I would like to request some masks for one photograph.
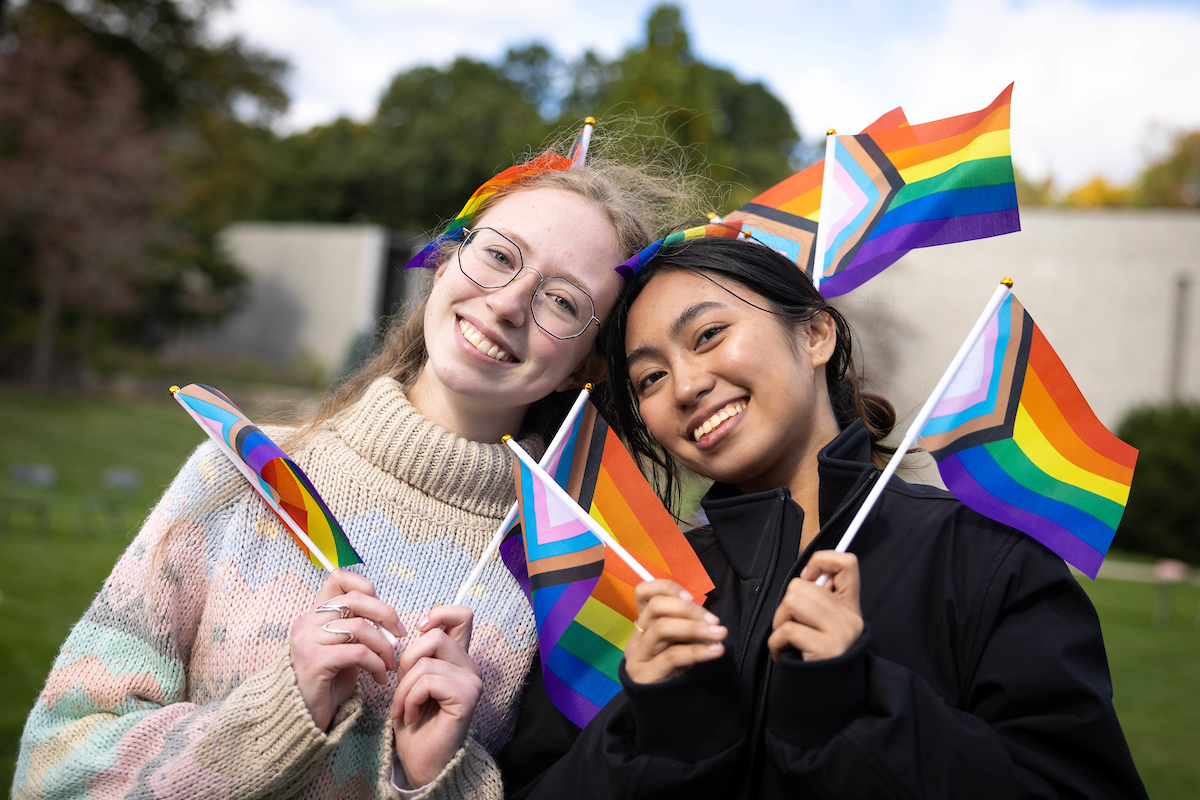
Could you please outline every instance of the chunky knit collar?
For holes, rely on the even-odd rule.
[[[360,400],[337,415],[332,422],[335,433],[365,459],[396,478],[433,497],[469,512],[494,517],[504,516],[515,499],[512,468],[516,458],[505,445],[470,441],[448,431],[427,419],[411,405],[399,383],[391,378],[380,378],[370,385]],[[537,458],[545,447],[538,436],[520,440],[521,445]]]

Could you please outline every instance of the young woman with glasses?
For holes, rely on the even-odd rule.
[[[390,328],[374,358],[335,391],[320,413],[303,428],[268,430],[312,479],[363,559],[362,566],[325,576],[304,557],[234,467],[208,442],[186,463],[65,643],[25,728],[14,787],[15,797],[258,797],[367,798],[423,790],[438,796],[501,796],[499,773],[491,756],[511,737],[523,682],[536,654],[535,622],[522,591],[497,558],[488,567],[464,607],[446,606],[514,499],[511,455],[499,439],[513,433],[533,452],[542,448],[573,398],[554,396],[605,374],[595,343],[622,285],[614,267],[663,233],[667,221],[706,210],[699,177],[663,160],[630,162],[639,142],[609,125],[596,131],[586,164],[573,170],[529,171],[475,207],[460,235],[440,238],[430,294],[409,319]],[[379,629],[407,639],[398,656]]]

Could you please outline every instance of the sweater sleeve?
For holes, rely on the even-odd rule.
[[[1008,550],[994,580],[980,593],[979,626],[962,646],[975,654],[964,661],[962,701],[953,706],[924,678],[904,666],[874,655],[867,635],[839,659],[806,663],[793,651],[785,652],[770,678],[765,744],[780,776],[792,788],[806,787],[817,796],[861,796],[903,798],[970,796],[980,798],[1039,797],[1146,797],[1111,704],[1111,686],[1098,620],[1088,598],[1062,563],[1028,541]]]
[[[242,679],[235,689],[203,705],[188,701],[188,666],[206,594],[205,543],[221,535],[235,504],[246,495],[240,476],[209,443],[193,454],[122,557],[84,617],[73,628],[28,719],[21,742],[13,791],[14,798],[143,797],[273,798],[291,796],[312,779],[361,712],[360,694],[342,706],[327,733],[317,730],[297,688],[287,645],[270,665]]]

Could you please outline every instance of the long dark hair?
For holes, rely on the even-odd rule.
[[[871,438],[873,460],[882,461],[895,451],[882,443],[896,425],[895,407],[884,397],[863,391],[853,362],[851,329],[843,316],[820,295],[807,275],[784,256],[761,244],[736,239],[713,238],[699,239],[663,249],[634,275],[622,294],[611,318],[604,345],[610,364],[611,402],[611,423],[643,465],[651,464],[658,468],[659,488],[671,506],[677,499],[679,469],[673,458],[649,433],[640,416],[635,389],[629,378],[625,344],[629,310],[642,291],[657,275],[670,271],[684,271],[724,278],[765,298],[769,307],[762,309],[774,315],[780,324],[790,329],[805,323],[824,312],[836,326],[837,339],[834,351],[826,366],[827,386],[835,418],[841,430],[860,419]]]

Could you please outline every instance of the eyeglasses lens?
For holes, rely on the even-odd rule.
[[[472,281],[484,288],[501,288],[514,280],[524,267],[520,248],[505,236],[489,228],[479,228],[470,232],[460,245],[458,256],[461,270]],[[594,305],[586,292],[564,277],[543,278],[534,293],[531,305],[535,322],[548,333],[558,338],[571,338],[580,334],[594,317]]]

